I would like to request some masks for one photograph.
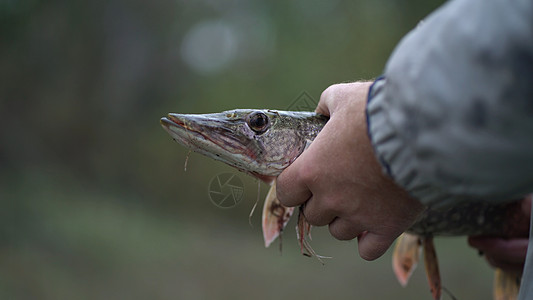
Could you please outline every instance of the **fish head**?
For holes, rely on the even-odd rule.
[[[182,114],[170,113],[160,121],[162,125],[175,141],[194,151],[222,162],[254,176],[267,182],[271,181],[296,159],[304,150],[307,144],[316,136],[327,120],[327,118],[310,112],[293,112],[255,109],[237,109],[219,113],[205,114]]]

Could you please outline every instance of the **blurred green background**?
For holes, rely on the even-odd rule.
[[[187,150],[175,143],[160,126],[159,118],[169,112],[204,113],[237,108],[262,108],[285,109],[303,90],[317,100],[324,89],[334,83],[378,77],[397,41],[443,1],[401,0],[316,1],[173,0],[142,1],[138,0],[78,1],[0,0],[0,295],[0,299],[316,299],[431,299],[422,268],[416,272],[410,285],[404,289],[395,281],[390,264],[390,252],[374,263],[360,260],[355,242],[339,242],[329,236],[326,228],[315,228],[313,246],[318,253],[334,257],[323,264],[300,255],[291,221],[284,237],[283,253],[275,247],[264,249],[260,227],[260,208],[248,225],[248,214],[256,199],[257,183],[245,174],[237,173],[245,185],[244,200],[232,209],[219,209],[209,201],[207,190],[210,179],[220,172],[237,172],[221,163],[191,153],[186,172],[182,169]],[[436,240],[444,285],[460,299],[490,299],[492,271],[461,238]],[[261,199],[266,195],[267,185],[261,185]]]

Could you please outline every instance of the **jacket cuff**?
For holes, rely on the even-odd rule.
[[[449,196],[444,191],[425,180],[418,171],[418,162],[415,151],[407,141],[394,123],[395,114],[400,113],[390,108],[390,98],[385,91],[386,85],[386,77],[379,77],[370,88],[367,101],[366,113],[368,134],[375,151],[376,156],[382,166],[384,173],[388,174],[398,185],[402,187],[413,197],[419,200],[421,203],[434,209],[442,208],[447,206]]]

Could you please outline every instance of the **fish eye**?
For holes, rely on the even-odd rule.
[[[260,134],[264,133],[269,127],[270,124],[269,119],[267,115],[261,112],[254,112],[249,115],[247,122],[248,125],[255,133]]]

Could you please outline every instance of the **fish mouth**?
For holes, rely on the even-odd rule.
[[[238,133],[239,130],[228,121],[221,120],[219,116],[209,117],[198,115],[194,115],[176,114],[172,113],[160,119],[161,125],[175,141],[193,151],[230,165],[267,183],[271,183],[275,177],[270,174],[264,174],[259,170],[252,170],[250,169],[257,157],[256,152],[250,148],[246,140],[242,140],[243,136]]]
[[[160,118],[160,122],[162,126],[166,129],[170,127],[174,127],[178,126],[183,128],[187,130],[191,130],[186,124],[184,120],[174,114],[168,114],[167,117]]]
[[[205,144],[204,146],[195,142],[201,140],[208,141],[214,145],[220,147],[219,143],[202,132],[202,128],[205,132],[206,126],[202,126],[201,120],[195,120],[193,116],[189,115],[169,114],[167,116],[160,119],[160,123],[162,126],[171,136],[175,140],[179,143],[185,146],[195,148],[205,148]]]
[[[247,156],[252,159],[255,159],[255,153],[246,147],[246,143],[238,139],[235,133],[236,129],[230,122],[223,120],[218,116],[208,117],[204,115],[182,114],[169,113],[166,117],[161,118],[160,122],[162,126],[171,136],[177,142],[195,151],[222,161],[232,164],[229,161],[233,160],[235,155],[240,155]]]
[[[185,130],[189,130],[193,131],[182,118],[177,116],[174,114],[168,114],[167,117],[164,117],[160,119],[160,123],[166,131],[173,129],[171,128],[181,128]]]
[[[192,145],[191,134],[199,134],[195,130],[191,130],[186,124],[185,122],[178,118],[174,117],[169,114],[165,117],[161,118],[160,121],[161,126],[169,133],[171,137],[179,143],[184,145],[188,147]]]

